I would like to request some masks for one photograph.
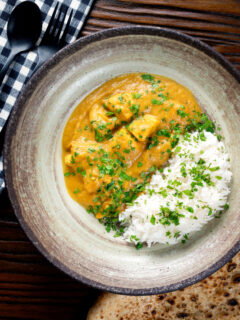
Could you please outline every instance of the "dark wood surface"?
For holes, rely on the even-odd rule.
[[[0,196],[0,319],[42,319],[46,320],[71,319],[85,320],[88,310],[100,292],[84,285],[68,277],[51,265],[34,247],[21,229],[13,212],[6,189]],[[134,25],[153,25],[177,30],[198,38],[214,48],[225,56],[234,66],[240,70],[240,0],[134,0],[130,1],[124,0],[119,1],[113,0],[97,0],[81,34],[82,37],[107,28]]]

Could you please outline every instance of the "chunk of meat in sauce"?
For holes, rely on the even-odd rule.
[[[96,129],[104,131],[106,129],[112,130],[113,129],[119,124],[119,119],[118,121],[117,117],[113,117],[113,116],[112,112],[107,111],[104,107],[97,104],[94,104],[89,113],[89,119],[91,124],[94,129]]]
[[[106,108],[113,112],[121,121],[130,121],[134,114],[131,109],[132,103],[133,102],[132,95],[129,93],[125,93],[121,94],[118,94],[104,100],[104,101]]]
[[[99,170],[97,167],[90,167],[90,168],[86,170],[86,173],[84,177],[83,176],[84,187],[90,194],[95,193],[96,193],[102,184],[104,184],[106,185],[111,182],[111,177],[107,175],[103,176],[105,177],[100,177]]]
[[[70,151],[71,153],[66,155],[65,158],[65,164],[71,167],[75,167],[76,164],[81,162],[83,161],[85,162],[87,158],[92,156],[92,150],[98,150],[100,145],[101,144],[94,142],[96,141],[86,141],[84,137],[80,137],[77,139],[72,141],[70,145]]]
[[[128,126],[128,130],[136,137],[136,139],[142,142],[147,141],[148,138],[156,131],[160,124],[160,122],[157,117],[149,114],[144,115],[144,116],[134,120],[134,121],[130,122],[132,123]]]
[[[132,175],[137,177],[139,174],[139,162],[141,165],[141,171],[144,172],[149,172],[149,169],[154,166],[159,167],[161,166],[169,159],[171,147],[170,139],[166,138],[161,138],[163,139],[159,139],[159,144],[151,149],[149,149],[145,150],[142,154],[129,170],[126,172],[129,174],[131,173]]]
[[[139,142],[129,133],[125,127],[123,127],[118,131],[114,134],[113,138],[109,141],[109,145],[108,149],[110,153],[111,153],[116,157],[118,157],[129,166],[138,158],[143,151],[145,147],[145,143]]]

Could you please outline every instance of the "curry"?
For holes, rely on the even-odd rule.
[[[163,76],[138,73],[131,73],[122,75],[108,81],[92,92],[78,105],[68,120],[63,134],[62,143],[63,155],[62,159],[66,186],[70,196],[109,227],[116,223],[118,214],[142,192],[154,172],[165,164],[171,155],[171,150],[178,144],[179,137],[188,127],[198,122],[202,114],[201,109],[193,95],[188,89],[173,80]]]

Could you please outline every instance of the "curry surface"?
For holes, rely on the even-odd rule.
[[[104,215],[113,212],[119,213],[130,200],[134,199],[144,186],[156,169],[161,167],[168,159],[171,154],[171,149],[177,144],[178,136],[191,121],[197,121],[201,113],[201,109],[193,95],[188,89],[171,79],[162,76],[136,73],[122,75],[108,81],[92,92],[78,105],[68,120],[63,134],[62,143],[63,166],[67,190],[72,198],[95,214],[100,220]]]

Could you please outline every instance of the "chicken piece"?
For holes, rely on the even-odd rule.
[[[160,121],[155,116],[148,114],[147,114],[142,117],[135,120],[128,126],[128,130],[140,141],[146,141],[157,129],[160,124]]]
[[[102,177],[100,177],[99,170],[96,166],[94,167],[90,167],[90,168],[86,170],[86,173],[84,177],[83,176],[84,187],[87,192],[91,194],[92,193],[96,193],[100,186],[104,184],[106,185],[111,182],[111,178],[112,179],[109,175],[105,175]]]
[[[139,176],[139,171],[144,172],[148,172],[151,167],[155,166],[159,168],[160,167],[169,159],[170,154],[171,150],[171,146],[170,139],[166,138],[159,138],[159,144],[156,146],[150,149],[145,150],[134,164],[129,168],[128,167],[127,174],[128,174],[135,177]],[[139,162],[141,165],[141,167],[139,167]]]
[[[101,148],[101,144],[93,141],[85,141],[84,137],[79,137],[78,139],[71,142],[70,149],[71,153],[66,155],[65,158],[65,164],[73,168],[75,164],[87,159],[88,156],[90,159],[96,156],[97,151]]]
[[[126,164],[130,164],[138,158],[144,149],[145,145],[145,143],[141,143],[137,141],[134,137],[132,137],[125,127],[123,127],[118,131],[117,131],[113,137],[109,142],[109,152],[115,154],[119,159],[119,155],[120,157]]]
[[[191,119],[193,119],[197,121],[201,120],[200,119],[201,110],[197,106],[193,108],[189,105],[182,105],[178,102],[174,100],[168,100],[164,105],[153,108],[152,107],[151,114],[152,114],[157,117],[160,121],[159,129],[166,129],[170,131],[172,131],[175,126],[178,125],[183,130],[185,126],[191,123]]]
[[[67,166],[72,167],[73,167],[73,166],[75,162],[75,160],[72,154],[70,153],[71,154],[67,154],[65,157],[64,161]]]
[[[148,163],[148,167],[150,168],[154,165],[158,167],[162,166],[168,159],[170,155],[172,147],[171,149],[171,146],[170,139],[164,138],[160,139],[159,140],[159,144],[151,149],[146,150],[143,155],[143,163]]]
[[[119,120],[128,122],[134,115],[139,110],[139,106],[135,104],[131,104],[133,103],[133,99],[131,94],[129,93],[124,93],[122,94],[118,94],[111,97],[103,101],[105,104],[107,109],[111,111],[117,116]]]
[[[107,129],[111,130],[115,128],[115,127],[119,122],[117,118],[115,117],[111,117],[115,114],[112,114],[111,110],[110,112],[105,109],[104,107],[97,104],[95,104],[91,109],[89,113],[89,119],[91,124],[94,129],[103,130],[103,131]]]
[[[87,170],[85,175],[83,178],[84,186],[85,190],[89,193],[96,193],[100,186],[99,172],[97,167],[95,167]]]

